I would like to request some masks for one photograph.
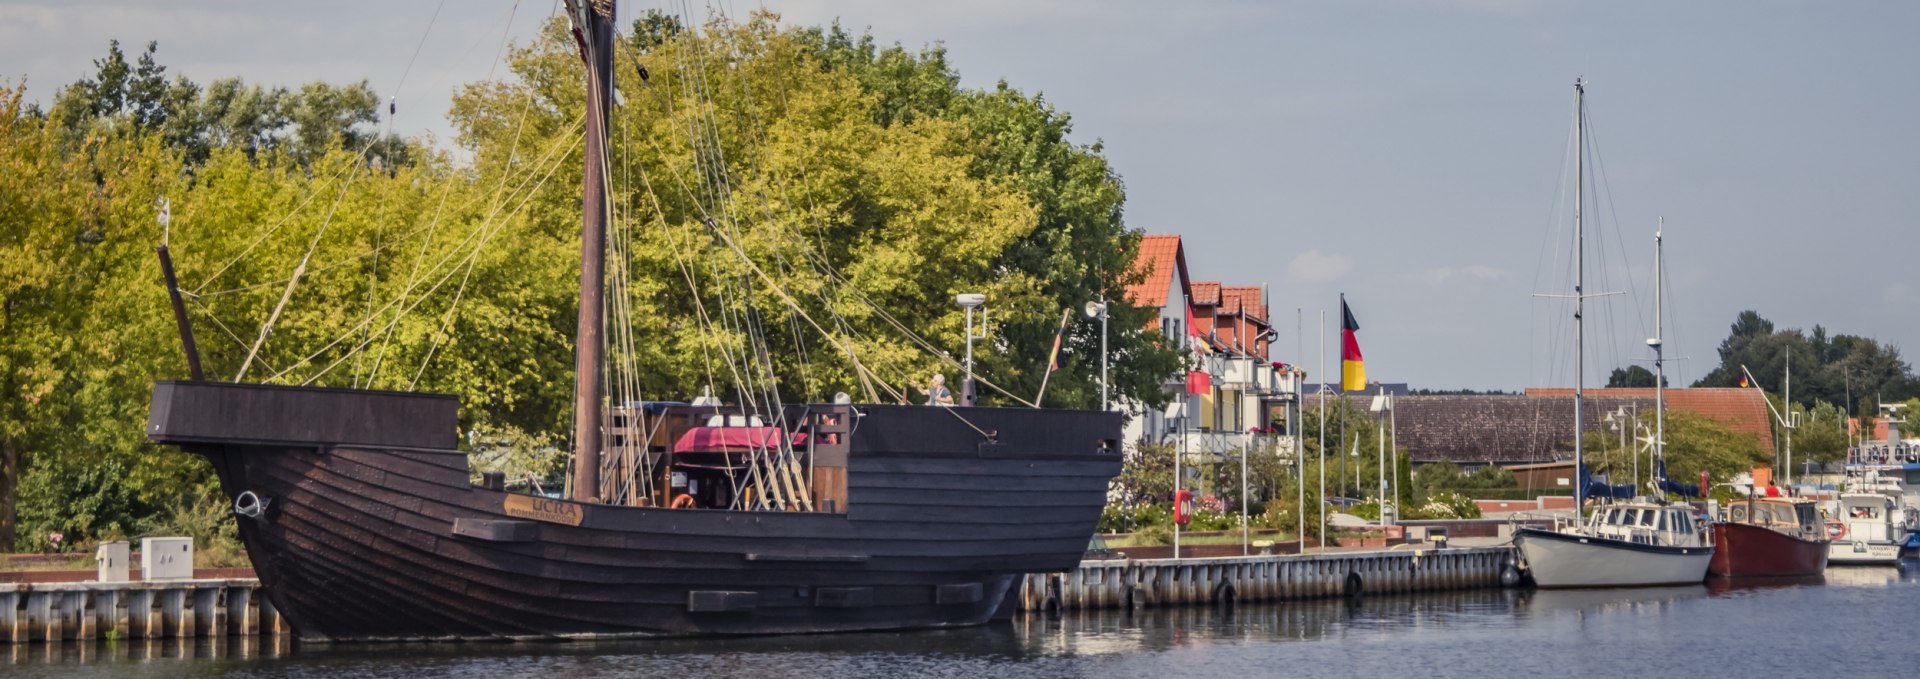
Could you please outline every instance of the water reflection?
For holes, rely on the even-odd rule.
[[[267,637],[247,636],[224,636],[189,638],[127,639],[10,644],[4,647],[9,661],[13,666],[59,665],[63,666],[126,663],[149,664],[179,663],[185,665],[191,661],[276,659],[292,656],[295,643],[289,635]]]
[[[1709,577],[1706,586],[1710,594],[1717,597],[1732,596],[1744,596],[1758,594],[1767,590],[1822,586],[1828,583],[1825,575],[1806,576],[1767,576],[1732,578]]]
[[[1199,607],[1085,611],[1019,616],[1010,624],[958,630],[724,639],[524,643],[299,645],[284,636],[8,645],[9,677],[74,673],[111,676],[335,675],[428,677],[556,674],[696,677],[719,676],[1138,676],[1202,672],[1228,677],[1303,674],[1462,676],[1568,673],[1570,667],[1603,667],[1629,658],[1662,657],[1672,672],[1722,675],[1748,669],[1794,674],[1888,670],[1906,646],[1904,614],[1920,604],[1919,577],[1890,567],[1831,570],[1825,578],[1719,580],[1703,585],[1664,588],[1577,590],[1486,590],[1213,608]],[[1725,634],[1725,621],[1774,615],[1789,610],[1808,632],[1785,640]],[[1850,649],[1843,659],[1819,650],[1837,645]]]
[[[1920,564],[1912,560],[1903,560],[1896,566],[1838,566],[1830,568],[1826,571],[1827,582],[1834,584],[1858,587],[1889,587],[1903,582],[1907,583],[1920,582]]]

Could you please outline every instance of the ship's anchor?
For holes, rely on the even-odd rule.
[[[268,522],[267,511],[272,499],[261,497],[252,491],[243,491],[234,499],[234,512],[238,515],[264,522]]]

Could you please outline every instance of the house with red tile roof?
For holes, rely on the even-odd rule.
[[[1170,441],[1183,433],[1191,439],[1187,449],[1220,456],[1236,449],[1258,447],[1291,449],[1291,442],[1271,430],[1275,413],[1291,412],[1301,375],[1271,363],[1268,354],[1273,336],[1264,288],[1256,286],[1227,286],[1218,281],[1192,281],[1182,239],[1177,235],[1144,235],[1135,265],[1142,279],[1127,289],[1127,300],[1138,306],[1157,307],[1157,325],[1164,335],[1193,351],[1189,373],[1169,376],[1165,386],[1176,405],[1158,413],[1134,406],[1128,429],[1128,440]]]
[[[1147,235],[1142,237],[1135,266],[1144,276],[1141,282],[1128,286],[1125,292],[1127,300],[1136,306],[1158,308],[1157,326],[1165,337],[1180,341],[1188,336],[1192,291],[1182,240],[1179,235]]]

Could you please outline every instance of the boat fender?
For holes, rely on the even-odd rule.
[[[1215,587],[1212,596],[1214,604],[1230,607],[1237,602],[1237,591],[1235,585],[1230,581],[1223,581]]]
[[[1504,587],[1512,588],[1518,586],[1521,578],[1518,570],[1509,566],[1501,571],[1501,582]]]
[[[1344,596],[1351,600],[1359,600],[1364,592],[1363,580],[1359,574],[1355,572],[1349,572],[1345,580],[1344,587]]]
[[[675,497],[670,506],[673,509],[677,509],[696,508],[696,501],[691,495],[683,493]]]
[[[234,514],[263,522],[269,521],[267,510],[271,502],[271,498],[264,498],[249,490],[241,493],[234,498]]]

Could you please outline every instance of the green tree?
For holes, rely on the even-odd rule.
[[[1123,224],[1124,188],[1097,143],[1083,145],[1071,142],[1072,118],[1037,95],[1028,95],[1000,81],[991,91],[960,88],[958,72],[949,63],[944,47],[935,46],[913,53],[896,44],[883,47],[869,34],[853,37],[836,24],[830,28],[800,30],[797,37],[809,47],[821,68],[850,73],[875,101],[871,116],[884,126],[909,126],[928,119],[958,121],[968,129],[972,176],[1021,190],[1035,210],[1036,226],[995,256],[992,267],[1038,280],[1044,299],[1036,304],[1040,312],[1013,317],[998,330],[1010,345],[1042,350],[996,358],[998,371],[1013,371],[1016,394],[1037,391],[1043,356],[1058,323],[1059,309],[1076,309],[1096,298],[1120,301],[1125,287],[1143,272],[1133,271],[1140,234]],[[1151,324],[1159,310],[1111,304],[1108,342],[1114,392],[1158,408],[1166,401],[1160,384],[1179,369],[1179,355],[1163,346]],[[1100,330],[1098,323],[1074,322],[1068,328],[1065,350],[1067,369],[1053,375],[1048,394],[1058,394],[1058,404],[1085,406],[1097,403]]]
[[[1610,375],[1606,386],[1610,388],[1651,388],[1655,386],[1656,382],[1654,374],[1645,367],[1635,365],[1624,368],[1615,368]]]
[[[1793,408],[1801,420],[1791,436],[1796,459],[1824,465],[1844,460],[1848,446],[1847,417],[1831,403],[1819,403],[1810,411],[1797,405]]]
[[[0,439],[0,507],[0,537],[31,547],[33,534],[59,529],[77,541],[200,522],[215,495],[205,464],[144,441],[142,427],[152,380],[181,377],[185,369],[152,248],[169,240],[209,374],[223,380],[435,391],[460,397],[464,445],[509,468],[547,475],[569,414],[579,235],[581,75],[574,43],[557,22],[512,55],[512,78],[468,85],[452,105],[461,159],[377,133],[382,103],[364,83],[277,89],[220,79],[202,87],[159,66],[154,44],[131,62],[115,43],[90,77],[61,90],[46,115],[23,105],[19,87],[0,96]],[[809,33],[758,14],[750,22],[691,27],[645,18],[616,58],[623,74],[644,65],[650,78],[621,77],[621,105],[610,114],[614,331],[613,362],[625,369],[614,398],[687,398],[705,384],[731,402],[764,395],[823,400],[838,391],[903,395],[933,370],[951,370],[964,339],[954,292],[987,292],[993,318],[978,372],[1023,400],[1036,390],[1061,311],[1124,288],[1138,235],[1120,223],[1121,185],[1096,146],[1071,142],[1069,118],[1035,95],[962,89],[944,61],[895,60],[906,87],[896,96],[856,58],[833,63]],[[1114,393],[1154,404],[1179,358],[1147,326],[1152,310],[1113,305]],[[1047,405],[1090,405],[1096,398],[1098,327],[1082,319],[1069,326],[1066,366],[1052,376]],[[164,198],[173,218],[164,233],[154,214]]]
[[[1750,310],[1740,313],[1719,349],[1720,365],[1693,385],[1697,387],[1732,387],[1741,383],[1743,365],[1759,382],[1758,386],[1773,392],[1783,392],[1790,355],[1794,403],[1808,407],[1821,402],[1843,404],[1843,411],[1859,415],[1861,402],[1871,404],[1874,397],[1896,400],[1920,396],[1920,380],[1914,377],[1911,366],[1901,357],[1897,348],[1868,338],[1843,334],[1829,336],[1827,329],[1817,324],[1809,334],[1796,329],[1775,330],[1774,324]]]

